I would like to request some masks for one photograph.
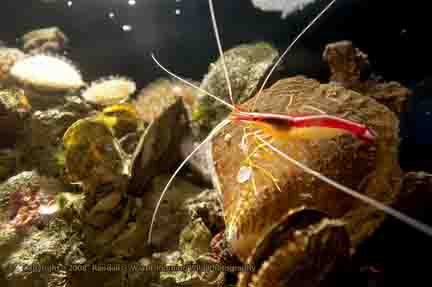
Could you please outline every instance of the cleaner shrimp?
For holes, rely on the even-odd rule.
[[[155,63],[169,75],[194,88],[224,105],[233,112],[228,118],[220,122],[198,146],[184,159],[171,176],[164,188],[157,203],[153,213],[148,233],[148,244],[152,244],[152,233],[158,210],[163,198],[168,190],[175,177],[194,154],[202,147],[211,140],[225,127],[231,123],[235,124],[239,122],[253,123],[270,125],[281,125],[287,128],[312,127],[322,127],[326,128],[337,129],[350,134],[367,144],[373,143],[379,136],[375,131],[362,124],[339,117],[326,114],[306,115],[295,116],[284,114],[255,112],[255,106],[273,72],[287,54],[298,41],[309,29],[313,25],[320,19],[323,14],[331,8],[337,0],[331,0],[322,10],[294,39],[281,55],[270,70],[257,93],[256,98],[251,111],[246,111],[236,106],[233,99],[233,94],[218,29],[212,0],[208,0],[212,24],[225,79],[228,89],[229,96],[231,103],[227,102],[199,87],[178,76],[163,66],[152,53],[151,56]],[[266,147],[305,172],[332,186],[338,190],[373,207],[427,235],[432,237],[432,227],[417,220],[391,207],[348,187],[343,185],[298,161],[281,151],[273,145],[268,140],[258,133],[253,134],[260,144],[260,147]]]

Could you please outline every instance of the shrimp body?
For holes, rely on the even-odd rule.
[[[277,126],[281,126],[287,128],[307,128],[316,127],[336,129],[351,133],[354,136],[366,143],[373,143],[376,139],[377,135],[375,131],[365,125],[338,117],[324,114],[314,115],[291,115],[276,113],[248,112],[237,110],[231,116],[231,120],[235,122],[251,122],[264,123]]]

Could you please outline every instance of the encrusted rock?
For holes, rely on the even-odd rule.
[[[0,147],[14,147],[15,144],[23,140],[23,136],[28,132],[29,120],[31,107],[23,90],[16,88],[9,88],[7,89],[0,89],[0,135],[2,139],[0,145]]]
[[[382,83],[371,80],[364,83],[362,89],[358,89],[358,91],[377,100],[379,102],[387,106],[394,112],[399,115],[405,111],[408,99],[413,94],[411,90],[405,87],[399,83],[394,81],[390,82],[386,82]]]
[[[367,55],[358,49],[354,47],[351,41],[340,41],[326,45],[323,55],[323,59],[329,64],[331,75],[330,80],[342,84],[344,87],[349,88],[355,87],[360,84],[360,80],[363,70],[370,65]]]
[[[19,50],[14,48],[10,48],[0,47],[0,87],[5,85],[9,83],[10,81],[10,70],[12,67],[16,62],[25,58],[25,54]]]
[[[196,196],[187,200],[186,203],[186,207],[189,211],[191,215],[191,218],[201,218],[207,227],[211,230],[212,234],[216,234],[224,229],[222,200],[219,193],[214,189],[208,189],[203,191]]]
[[[31,172],[23,172],[9,179],[0,186],[0,207],[1,213],[0,223],[4,230],[8,229],[31,232],[35,226],[41,227],[47,225],[47,219],[54,216],[58,212],[60,208],[55,200],[57,193],[66,191],[67,187],[57,180],[40,176],[36,171]]]
[[[57,27],[50,27],[48,28],[44,28],[31,31],[25,34],[21,37],[22,45],[24,51],[30,54],[51,53],[59,53],[65,50],[67,46],[69,41],[65,34]]]
[[[211,160],[208,156],[210,147],[209,143],[205,143],[188,161],[188,165],[193,173],[197,176],[204,182],[210,185],[212,181],[211,176],[212,176],[210,168]],[[191,154],[191,153],[201,142],[199,139],[190,133],[187,133],[182,139],[180,146],[180,153],[182,158],[184,159]]]
[[[65,216],[73,214],[66,211],[67,205],[55,199],[60,194],[68,194],[68,187],[55,179],[41,176],[36,172],[31,172],[23,172],[9,179],[0,186],[0,282],[7,282],[7,286],[33,286],[37,281],[38,286],[64,286],[70,283],[71,273],[67,266],[85,263],[85,257],[80,249],[82,244],[77,233],[80,228],[73,216]]]
[[[373,78],[367,79],[364,74],[366,70],[371,68],[367,55],[358,49],[354,47],[352,41],[340,41],[327,45],[323,54],[323,58],[328,64],[330,68],[331,74],[330,80],[350,89],[354,90],[372,98],[385,105],[398,115],[404,111],[408,98],[412,93],[409,89],[396,82],[382,82]]]
[[[179,237],[178,236],[191,219],[187,207],[187,201],[197,195],[202,189],[189,183],[180,178],[176,178],[171,186],[168,190],[164,199],[161,204],[158,212],[153,230],[152,243],[156,250],[178,250]],[[168,178],[167,176],[158,176],[152,180],[151,188],[144,193],[142,197],[143,206],[137,210],[136,217],[136,222],[139,226],[135,244],[142,244],[143,240],[147,239],[148,231],[149,226],[154,209]]]
[[[48,175],[57,176],[63,174],[64,164],[64,155],[61,140],[64,133],[71,124],[77,120],[90,112],[89,108],[76,101],[76,97],[70,96],[63,99],[52,106],[44,109],[34,111],[28,124],[29,129],[25,136],[25,139],[20,142],[19,146],[19,150],[26,155],[19,163],[25,169],[31,169],[36,168],[41,172]]]
[[[260,42],[260,43],[240,45],[225,52],[224,55],[233,92],[234,102],[238,104],[242,103],[254,95],[267,72],[273,65],[277,59],[278,55],[278,51],[269,44]],[[199,97],[200,104],[195,119],[199,121],[204,127],[208,129],[213,127],[230,112],[226,107],[205,94],[200,94]],[[208,74],[204,78],[200,87],[210,93],[230,103],[231,102],[228,91],[227,83],[225,78],[221,59],[218,59],[216,62],[210,65]]]

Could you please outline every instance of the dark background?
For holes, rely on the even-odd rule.
[[[136,0],[136,5],[130,6],[127,0],[73,0],[70,8],[65,0],[2,0],[0,11],[0,39],[14,46],[17,37],[32,29],[50,26],[59,26],[71,40],[69,56],[79,65],[87,81],[115,73],[131,77],[142,87],[157,77],[166,76],[150,59],[149,53],[154,52],[161,62],[180,75],[198,80],[206,73],[209,62],[216,60],[217,52],[209,18],[207,0]],[[413,88],[431,74],[429,70],[432,62],[430,38],[428,1],[421,0],[405,1],[383,0],[339,0],[301,40],[286,60],[289,72],[294,75],[300,73],[323,80],[328,76],[326,68],[321,61],[321,54],[325,45],[330,42],[345,39],[352,40],[356,46],[368,54],[376,72],[389,81],[394,80]],[[262,12],[254,8],[249,0],[224,1],[215,0],[215,8],[224,48],[229,48],[241,43],[262,40],[270,41],[282,50],[319,11],[328,1],[319,1],[302,12],[281,20],[279,12]],[[406,169],[422,169],[431,171],[432,123],[432,103],[430,99],[428,84],[415,94],[409,105],[409,113],[402,117],[402,127],[401,164]],[[132,25],[132,30],[128,32],[122,31],[122,25]],[[116,16],[112,19],[107,16],[111,11]],[[176,16],[175,9],[181,9],[181,14]]]
[[[185,77],[200,80],[207,70],[208,64],[217,58],[217,52],[209,18],[207,0],[136,0],[136,6],[129,6],[126,0],[73,0],[70,8],[65,1],[43,0],[2,0],[0,8],[0,39],[12,46],[16,44],[16,39],[29,30],[50,26],[59,26],[71,40],[69,57],[75,61],[88,81],[106,75],[117,74],[132,77],[141,88],[154,79],[166,75],[150,60],[149,53],[154,52],[161,62],[175,72]],[[428,1],[420,0],[405,1],[383,0],[340,0],[301,40],[286,61],[290,73],[326,79],[328,72],[321,60],[321,54],[326,43],[341,40],[352,40],[355,45],[368,54],[375,72],[388,81],[394,80],[414,89],[414,95],[410,100],[407,113],[403,114],[401,120],[401,165],[406,170],[432,170],[432,81],[430,69],[432,61],[430,39],[430,11],[427,6]],[[280,13],[261,12],[253,7],[249,0],[215,0],[215,8],[224,48],[229,48],[241,43],[262,40],[270,41],[282,50],[319,11],[327,1],[313,4],[301,13],[297,13],[284,20],[280,20]],[[388,246],[377,253],[374,260],[387,266],[386,282],[405,280],[412,283],[420,278],[430,281],[424,260],[430,261],[431,239],[412,231],[409,227],[400,227],[397,232],[390,232],[378,237],[379,246]],[[132,30],[128,32],[122,31],[122,25],[132,25]],[[110,11],[116,15],[112,20],[107,16]],[[181,15],[176,15],[175,9],[181,9]]]

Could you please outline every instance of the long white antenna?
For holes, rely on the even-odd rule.
[[[194,88],[206,94],[207,95],[223,104],[232,110],[236,109],[235,108],[234,105],[232,105],[214,95],[199,87],[193,84],[170,71],[161,64],[160,63],[155,57],[153,53],[151,53],[151,56],[154,62],[163,70],[170,75],[177,79]]]
[[[336,2],[336,0],[332,0],[311,22],[303,29],[287,48],[279,58],[270,71],[264,81],[262,85],[257,94],[256,100],[255,100],[252,111],[256,110],[255,109],[255,106],[258,101],[259,97],[261,96],[261,92],[262,92],[270,77],[276,68],[281,62],[282,60],[285,56],[291,49],[296,43],[319,18]]]
[[[275,147],[258,135],[256,135],[259,140],[268,147],[290,162],[303,170],[308,173],[331,185],[341,191],[382,211],[390,215],[404,223],[424,233],[429,236],[432,236],[432,227],[421,222],[386,205],[345,186],[340,184],[335,181],[308,167],[302,163],[290,157]]]
[[[206,143],[210,140],[224,127],[231,122],[229,121],[231,120],[224,120],[216,126],[204,140],[188,155],[178,167],[172,175],[162,192],[154,210],[148,234],[148,243],[150,246],[152,239],[152,233],[155,220],[157,213],[163,198],[165,195],[169,187],[176,176],[181,169],[196,152]]]
[[[214,9],[212,0],[209,0],[209,5],[211,17],[215,35],[216,40],[220,56],[223,69],[228,88],[229,96],[230,96],[231,104],[234,105],[233,95],[232,90],[231,83],[229,77],[228,70],[226,65],[223,51],[221,41],[218,30]]]

